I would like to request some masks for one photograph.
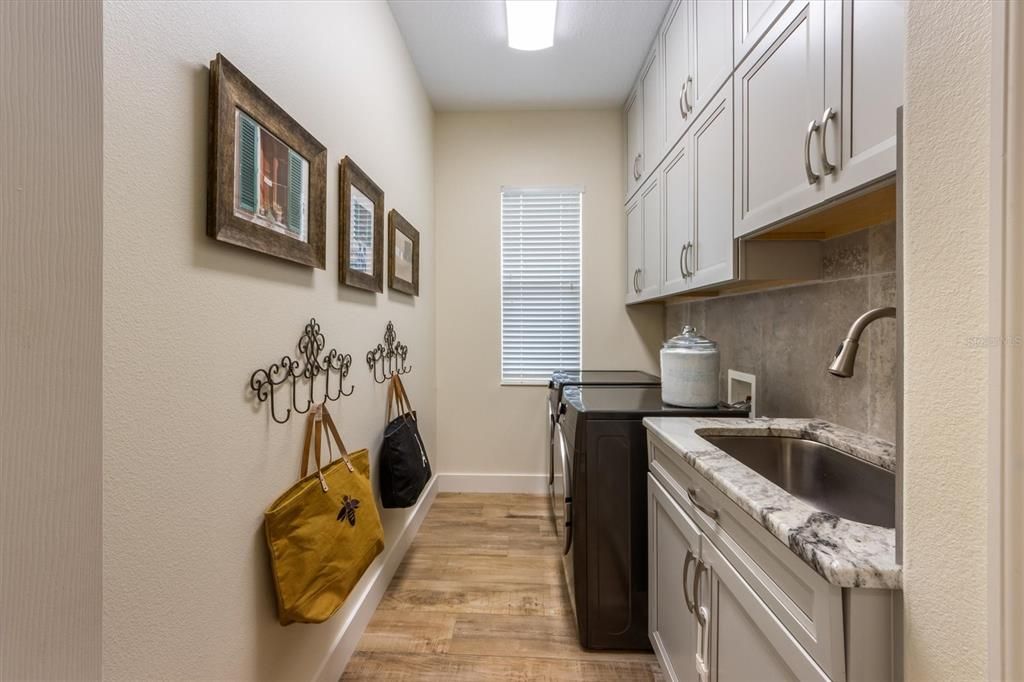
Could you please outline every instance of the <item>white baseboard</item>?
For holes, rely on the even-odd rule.
[[[548,476],[544,474],[473,474],[445,473],[438,475],[440,492],[479,493],[517,493],[542,495],[548,492]]]
[[[360,583],[349,597],[349,602],[355,604],[354,608],[346,609],[348,615],[331,649],[314,678],[319,682],[337,682],[343,673],[360,639],[417,532],[433,503],[439,489],[439,476],[435,476],[425,489],[397,538],[386,547],[382,560],[375,563],[368,571],[374,572]]]

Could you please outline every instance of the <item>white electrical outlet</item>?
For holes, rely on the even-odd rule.
[[[729,369],[727,374],[728,378],[728,392],[727,401],[731,404],[744,400],[749,397],[751,401],[750,417],[753,418],[757,416],[756,407],[756,376],[751,374]]]

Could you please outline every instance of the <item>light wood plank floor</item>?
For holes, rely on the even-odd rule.
[[[640,652],[593,652],[582,649],[578,643],[546,497],[503,494],[439,494],[361,640],[341,680],[473,680],[567,680],[614,681],[663,679],[653,654]]]

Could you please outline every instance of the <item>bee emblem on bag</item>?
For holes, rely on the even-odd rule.
[[[343,498],[343,503],[337,516],[337,521],[342,521],[347,520],[351,526],[355,527],[356,521],[356,511],[359,507],[360,501],[345,495]]]

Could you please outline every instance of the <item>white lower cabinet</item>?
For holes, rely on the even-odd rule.
[[[827,676],[752,588],[658,481],[650,474],[648,480],[649,536],[649,626],[651,642],[666,677],[672,681],[731,682],[758,680],[829,680]]]
[[[649,476],[648,491],[648,528],[649,546],[652,550],[648,568],[649,574],[649,629],[651,642],[664,672],[670,680],[682,682],[699,680],[696,664],[698,630],[692,607],[691,586],[695,566],[700,555],[700,532],[696,526],[671,499],[661,486]]]
[[[702,588],[698,600],[698,608],[706,610],[707,631],[705,648],[701,656],[707,671],[706,679],[724,682],[759,680],[783,680],[804,681],[829,679],[733,567],[711,543],[703,543],[698,569],[705,578],[706,590]]]

